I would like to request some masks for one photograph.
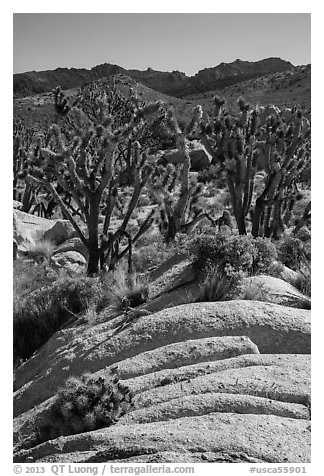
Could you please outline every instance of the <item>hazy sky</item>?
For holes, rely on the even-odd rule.
[[[114,63],[126,68],[146,69],[148,67],[164,71],[180,70],[191,76],[205,67],[211,67],[223,62],[231,62],[238,58],[253,61],[273,56],[288,60],[296,65],[311,63],[311,15],[303,13],[234,13],[230,14],[212,13],[179,13],[130,13],[126,14],[108,13],[93,14],[71,13],[15,13],[13,27],[14,39],[14,73],[35,70],[45,70],[60,67],[90,68],[101,63]]]

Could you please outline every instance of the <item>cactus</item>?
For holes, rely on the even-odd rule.
[[[310,127],[306,124],[300,111],[294,111],[294,117],[292,122],[288,124],[279,116],[270,116],[261,124],[258,107],[253,109],[240,98],[238,104],[240,112],[235,118],[221,113],[218,99],[216,99],[216,107],[217,113],[212,124],[201,124],[201,132],[205,140],[208,139],[217,157],[222,156],[224,160],[227,174],[227,182],[231,199],[233,211],[237,225],[240,234],[247,234],[247,217],[251,214],[252,222],[252,233],[254,237],[261,236],[279,238],[284,229],[289,223],[293,207],[298,193],[297,182],[305,168],[309,166],[310,154]],[[255,199],[255,187],[256,175],[258,171],[262,171],[264,175],[264,187],[261,193]]]
[[[127,231],[127,225],[140,197],[141,192],[147,183],[153,170],[137,138],[147,126],[147,120],[160,110],[161,103],[139,105],[139,101],[133,96],[126,100],[116,90],[103,89],[94,84],[85,89],[78,100],[74,102],[66,113],[66,108],[69,103],[62,95],[60,89],[56,89],[56,111],[63,110],[63,117],[49,129],[45,143],[31,159],[32,165],[29,170],[28,181],[32,184],[41,185],[50,192],[53,198],[59,205],[65,218],[70,221],[89,253],[88,268],[88,276],[94,275],[99,271],[99,267],[113,269],[117,261],[128,252],[130,270],[132,266],[132,245],[146,231],[153,221],[151,212],[134,238]],[[108,230],[119,192],[120,179],[125,169],[131,174],[132,196],[120,227],[114,233]],[[87,235],[73,216],[73,203],[77,206],[87,227]],[[99,214],[105,209],[103,229],[99,236]],[[127,161],[121,152],[120,145],[127,143]],[[59,187],[69,197],[70,202],[60,194]],[[122,243],[126,239],[127,245],[121,250]]]
[[[38,443],[61,436],[80,433],[110,426],[116,423],[119,418],[132,408],[133,404],[132,400],[133,396],[131,392],[127,386],[121,384],[117,374],[110,373],[107,378],[96,378],[89,374],[85,373],[80,377],[71,377],[65,382],[65,386],[59,390],[47,415],[47,420],[38,425],[36,424],[38,436]]]

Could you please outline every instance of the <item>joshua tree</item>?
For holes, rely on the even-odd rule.
[[[115,90],[101,90],[91,85],[72,106],[58,87],[54,93],[56,109],[63,117],[60,125],[54,124],[49,130],[44,147],[39,148],[33,158],[28,179],[30,183],[44,186],[59,205],[63,214],[72,224],[81,240],[88,250],[89,255],[88,266],[88,275],[95,275],[99,270],[99,266],[113,268],[115,263],[128,252],[131,268],[132,245],[148,228],[153,221],[154,211],[150,213],[134,237],[127,232],[127,225],[140,197],[141,192],[147,183],[154,168],[148,163],[146,154],[142,152],[140,143],[136,139],[147,125],[146,121],[160,110],[161,102],[139,106],[139,102],[132,96],[126,100]],[[132,178],[131,198],[122,222],[116,231],[110,230],[110,223],[120,190],[120,179],[127,168]],[[71,208],[73,204],[78,207],[86,226],[86,233],[74,216]],[[129,163],[126,163],[120,152],[120,145],[127,143]],[[104,220],[102,230],[99,230],[100,214],[103,210]],[[64,200],[59,192],[59,186],[71,200]],[[86,100],[88,95],[91,99],[90,103]],[[127,243],[120,249],[122,242]]]
[[[177,149],[181,152],[182,157],[181,164],[176,167],[171,166],[167,167],[167,173],[162,174],[162,179],[155,182],[153,188],[160,193],[160,201],[161,205],[160,210],[161,216],[160,229],[167,243],[173,240],[178,232],[190,233],[197,225],[202,220],[206,218],[214,224],[214,220],[207,213],[203,213],[201,209],[197,206],[197,202],[202,189],[202,185],[196,183],[196,180],[190,177],[190,173],[191,161],[189,151],[189,137],[199,122],[202,116],[202,111],[201,106],[197,106],[193,111],[192,117],[186,128],[182,131],[172,111],[168,111],[165,123],[167,128],[172,136],[174,137]]]
[[[26,180],[26,176],[30,166],[30,156],[35,153],[42,143],[42,134],[37,134],[35,130],[24,126],[21,122],[14,122],[13,131],[13,200],[19,200],[22,204],[21,210],[26,213],[37,214],[46,218],[50,218],[57,204],[48,195],[43,193],[42,187],[38,184],[34,184]]]
[[[27,128],[20,122],[14,122],[13,129],[13,199],[18,200],[22,202],[22,211],[29,212],[36,201],[36,197],[39,191],[40,187],[31,185],[23,180],[24,176],[24,172],[27,167],[28,158],[28,154],[35,140],[35,132],[32,128]]]
[[[260,124],[258,108],[253,109],[241,99],[237,100],[240,112],[236,117],[225,115],[222,102],[216,96],[214,121],[201,125],[202,134],[207,138],[215,151],[223,156],[227,173],[227,181],[231,199],[233,211],[240,234],[247,234],[246,220],[249,213],[252,219],[252,233],[254,237],[261,236],[278,238],[289,221],[293,207],[298,194],[297,183],[301,176],[304,169],[309,166],[310,156],[310,128],[299,110],[294,109],[293,120],[288,124],[279,116],[272,115],[266,118],[264,123]],[[255,198],[256,186],[256,175],[258,171],[262,171],[264,184],[262,191]]]

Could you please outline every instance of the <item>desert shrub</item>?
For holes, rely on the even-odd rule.
[[[294,280],[293,284],[296,288],[297,289],[305,295],[309,297],[311,297],[311,275],[310,270],[304,270],[299,273],[298,279]]]
[[[302,217],[307,206],[307,205],[311,199],[311,196],[310,187],[305,187],[307,188],[302,189],[299,195],[297,195],[296,200],[293,207],[292,214],[292,221],[298,223],[298,222]],[[303,186],[301,183],[301,187]]]
[[[204,183],[204,184],[212,182],[217,183],[217,187],[220,188],[224,188],[226,185],[226,175],[223,167],[219,164],[213,164],[198,173],[197,178],[198,182]]]
[[[285,265],[294,270],[299,270],[308,260],[306,254],[306,244],[295,236],[288,235],[290,236],[284,236],[277,245],[278,253],[278,257],[281,262]]]
[[[240,278],[240,273],[226,272],[221,266],[217,265],[210,265],[205,271],[205,275],[200,285],[200,290],[196,299],[195,298],[195,302],[209,302],[222,301],[231,299],[231,298]]]
[[[256,237],[258,238],[253,239],[253,244],[256,250],[254,256],[252,270],[252,274],[269,273],[273,266],[274,261],[277,259],[277,250],[275,244],[268,238]]]
[[[14,302],[19,301],[22,297],[31,292],[42,287],[50,284],[57,280],[59,277],[68,276],[68,271],[61,269],[51,267],[47,262],[37,263],[33,260],[28,259],[24,260],[16,260],[13,264],[13,294]]]
[[[280,262],[275,260],[269,267],[267,271],[267,274],[270,276],[278,278],[281,278],[282,274],[284,270],[284,265]]]
[[[101,310],[105,308],[105,318],[113,318],[121,314],[125,314],[131,309],[135,308],[146,302],[148,298],[148,285],[145,277],[135,272],[131,273],[126,272],[122,266],[119,266],[115,271],[107,275],[103,276],[103,281],[105,292],[104,298],[99,305]]]
[[[42,262],[45,260],[49,260],[55,248],[55,246],[52,241],[48,240],[42,240],[38,241],[28,250],[27,255],[30,259],[32,259],[37,262]]]
[[[64,277],[22,296],[14,300],[13,332],[14,350],[17,355],[23,359],[27,359],[40,347],[45,343],[52,334],[58,330],[72,317],[85,311],[91,303],[101,301],[103,297],[103,286],[98,279],[75,277]]]
[[[256,274],[267,271],[270,265],[276,257],[276,249],[268,239],[261,238],[255,239],[249,235],[239,235],[234,233],[227,227],[223,226],[219,232],[212,234],[207,234],[203,233],[193,238],[188,244],[188,249],[189,253],[193,258],[193,264],[196,271],[203,274],[215,265],[224,270],[227,275],[237,273],[252,274]]]
[[[140,251],[142,247],[144,247],[153,244],[159,245],[159,244],[163,243],[163,242],[159,233],[158,233],[152,229],[145,234],[144,234],[138,239],[134,248]]]
[[[302,226],[297,232],[295,236],[302,241],[305,242],[305,243],[310,241],[311,237],[311,233],[307,226]]]
[[[174,243],[166,244],[163,240],[162,236],[160,234],[155,236],[148,236],[147,238],[143,236],[141,243],[139,243],[133,255],[133,260],[134,268],[137,272],[142,273],[146,272],[151,269],[157,267],[164,261],[171,257],[177,251],[178,235],[176,238]]]
[[[107,378],[96,378],[88,374],[84,374],[80,377],[71,377],[66,381],[65,386],[58,391],[53,404],[47,415],[47,421],[43,422],[38,428],[38,443],[61,436],[80,433],[110,426],[116,423],[119,418],[131,409],[133,396],[128,387],[120,383],[117,375],[111,375]]]
[[[264,283],[260,284],[252,283],[249,286],[245,286],[240,294],[238,298],[242,300],[264,301],[267,302],[269,301],[269,293],[265,287]]]

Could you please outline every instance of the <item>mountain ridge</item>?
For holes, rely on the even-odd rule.
[[[131,87],[143,101],[150,102],[161,101],[174,109],[178,119],[183,120],[191,115],[192,108],[199,104],[208,115],[213,113],[214,96],[218,95],[225,99],[230,111],[234,113],[237,109],[237,101],[241,96],[252,106],[273,104],[280,108],[290,108],[297,105],[303,109],[306,115],[310,113],[311,103],[311,65],[296,66],[289,70],[277,73],[273,73],[244,81],[226,87],[221,91],[212,90],[207,92],[193,93],[180,98],[165,94],[150,88],[126,75],[119,74],[94,80],[98,85],[107,83],[114,84],[122,94],[128,96]],[[28,127],[38,127],[42,128],[47,127],[55,120],[52,91],[31,96],[14,98],[13,109],[15,120],[21,121]],[[73,97],[78,94],[78,87],[64,90],[68,97]]]
[[[90,69],[82,68],[65,68],[59,67],[54,70],[36,71],[13,74],[13,87],[14,97],[25,97],[50,91],[58,85],[65,89],[80,87],[95,80],[117,74],[125,74],[146,86],[165,94],[177,97],[182,97],[186,95],[217,89],[221,90],[230,85],[267,74],[293,69],[293,64],[280,58],[271,57],[253,62],[238,59],[230,63],[221,63],[216,66],[202,69],[192,76],[188,76],[184,73],[176,70],[171,72],[165,71],[158,71],[151,68],[144,70],[130,69],[128,70],[118,65],[107,63],[97,65]]]

